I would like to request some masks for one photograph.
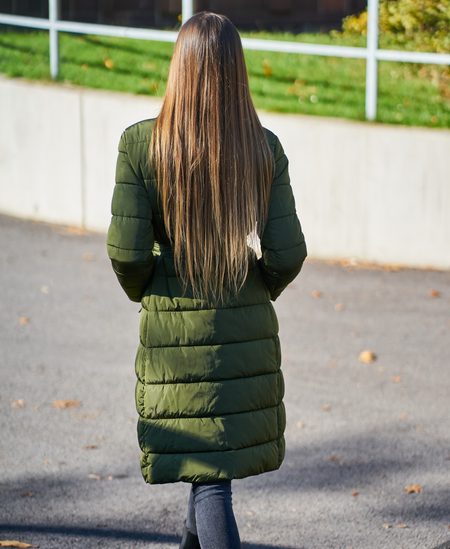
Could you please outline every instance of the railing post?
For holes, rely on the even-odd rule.
[[[59,42],[58,31],[56,27],[56,24],[59,18],[58,7],[59,0],[49,0],[49,30],[50,52],[50,70],[51,78],[55,80],[58,76],[59,68]]]
[[[184,24],[191,16],[192,18],[194,7],[194,0],[182,0],[182,24]]]
[[[372,121],[376,119],[377,113],[377,102],[378,88],[377,77],[378,67],[377,60],[378,38],[378,31],[379,0],[368,0],[367,37],[367,41],[366,50],[367,54],[366,65],[366,84],[365,109],[366,119]]]

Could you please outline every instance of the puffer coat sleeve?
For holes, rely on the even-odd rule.
[[[298,275],[307,256],[307,249],[299,218],[297,214],[295,201],[289,175],[289,161],[279,140],[275,134],[271,134],[275,141],[274,147],[275,167],[274,178],[272,184],[268,217],[261,238],[261,248],[262,256],[257,260],[262,273],[263,279],[269,289],[271,301],[275,301],[292,280]]]
[[[133,166],[129,156],[125,130],[120,137],[116,167],[115,183],[111,207],[112,216],[107,237],[107,250],[114,271],[120,284],[131,301],[139,302],[143,292],[152,276],[155,263],[155,257],[152,252],[154,244],[154,235],[152,221],[152,208],[142,175],[138,174],[138,168]]]

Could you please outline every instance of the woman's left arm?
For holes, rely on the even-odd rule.
[[[151,205],[145,184],[132,165],[129,158],[125,130],[120,137],[116,168],[115,185],[112,199],[111,210],[112,216],[107,236],[107,251],[114,271],[120,284],[131,301],[140,302],[143,293],[152,276],[155,263],[155,257],[152,252],[154,244],[154,237]]]

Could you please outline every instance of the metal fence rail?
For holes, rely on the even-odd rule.
[[[377,81],[378,61],[391,61],[432,64],[450,65],[450,54],[446,54],[378,49],[378,42],[379,29],[378,24],[379,0],[368,0],[368,18],[367,41],[366,47],[352,47],[259,39],[247,38],[242,38],[242,44],[245,49],[264,51],[361,59],[366,59],[366,78],[365,111],[367,120],[376,120],[377,111],[378,85]],[[0,13],[0,24],[48,30],[50,42],[50,72],[53,79],[58,76],[59,60],[59,53],[58,32],[67,32],[159,41],[175,42],[178,35],[178,31],[169,31],[74,22],[60,20],[58,16],[58,0],[49,0],[49,19],[10,15]],[[182,24],[193,15],[193,0],[182,0]]]

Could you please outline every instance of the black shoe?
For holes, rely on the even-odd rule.
[[[184,525],[183,529],[182,538],[180,544],[179,549],[202,549],[199,543],[198,536],[189,531],[186,526],[186,521],[184,521]]]

